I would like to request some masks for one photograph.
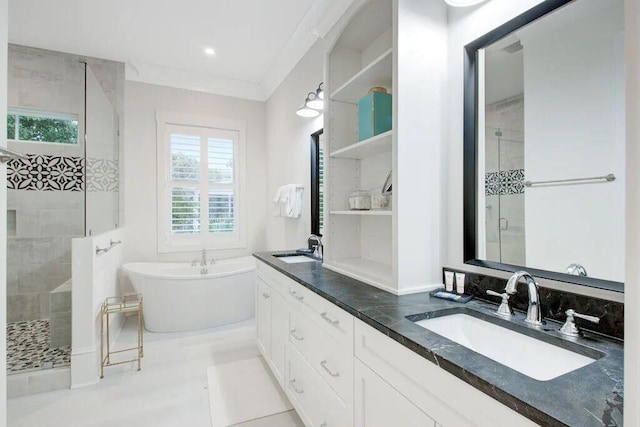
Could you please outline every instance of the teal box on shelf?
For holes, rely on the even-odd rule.
[[[392,95],[382,91],[372,90],[364,97],[358,101],[358,141],[364,140],[392,129]]]

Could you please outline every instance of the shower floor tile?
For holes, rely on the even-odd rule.
[[[67,346],[55,348],[50,348],[50,325],[48,320],[33,320],[31,321],[15,322],[7,324],[7,369],[8,373],[22,372],[28,370],[43,369],[45,362],[52,362],[54,367],[69,366],[70,362],[71,346]]]

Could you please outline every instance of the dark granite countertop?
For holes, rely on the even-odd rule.
[[[619,341],[588,333],[577,339],[561,337],[557,332],[561,324],[549,322],[544,326],[545,341],[554,342],[568,348],[580,345],[605,353],[603,357],[586,366],[548,381],[535,380],[413,323],[406,316],[454,308],[462,308],[478,312],[487,319],[498,318],[494,313],[497,306],[477,300],[462,304],[431,297],[426,293],[397,296],[324,268],[321,262],[288,264],[274,256],[292,252],[256,252],[255,257],[341,308],[428,360],[538,424],[546,426],[622,426],[623,374],[623,346]],[[526,328],[523,313],[517,313],[510,322],[514,328]]]

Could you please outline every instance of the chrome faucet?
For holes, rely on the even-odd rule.
[[[525,271],[518,271],[510,277],[505,288],[505,292],[510,295],[516,294],[517,286],[521,279],[524,279],[528,289],[528,295],[529,303],[525,322],[537,326],[542,325],[542,321],[540,299],[538,285],[533,277]]]
[[[202,251],[200,264],[201,266],[205,266],[207,265],[206,254],[206,249],[203,249]]]
[[[321,237],[318,236],[314,234],[310,234],[307,238],[307,242],[309,240],[315,240],[317,243],[314,250],[313,256],[317,258],[322,259],[323,257],[323,246]]]
[[[588,277],[587,272],[584,266],[578,263],[572,263],[567,267],[566,272],[568,274],[587,277],[587,275]]]

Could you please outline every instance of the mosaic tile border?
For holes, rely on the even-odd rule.
[[[71,346],[67,346],[55,348],[50,348],[50,325],[48,320],[30,320],[32,321],[13,322],[7,324],[7,372],[12,373],[30,370],[43,369],[46,362],[52,363],[52,367],[70,366]]]
[[[84,191],[84,159],[80,157],[74,157],[26,154],[24,159],[14,159],[9,161],[7,167],[7,188],[15,190],[50,191]]]
[[[497,172],[490,172],[485,174],[485,196],[498,195],[524,194],[524,169],[515,169],[513,170],[509,170]]]
[[[119,160],[113,159],[89,158],[87,164],[87,189],[91,192],[119,192]]]

